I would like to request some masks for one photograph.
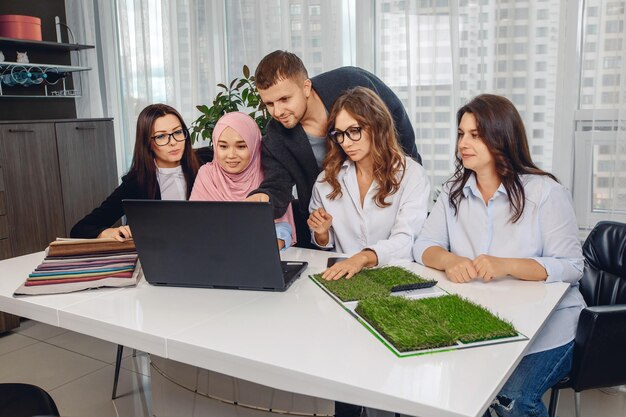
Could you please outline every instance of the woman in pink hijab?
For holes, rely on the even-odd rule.
[[[255,121],[245,113],[239,112],[232,112],[226,114],[219,119],[213,131],[214,161],[201,166],[196,178],[191,195],[189,200],[220,201],[242,201],[247,197],[249,192],[257,188],[262,182],[264,177],[261,165],[261,133]],[[275,220],[279,248],[286,248],[296,243],[295,225],[293,219],[292,209],[290,205],[284,216]]]

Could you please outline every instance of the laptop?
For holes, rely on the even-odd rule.
[[[281,262],[273,218],[273,208],[270,203],[254,202],[163,201],[159,200],[123,200],[123,208],[132,232],[138,254],[146,281],[154,285],[274,291],[285,291],[307,266],[307,262]]]

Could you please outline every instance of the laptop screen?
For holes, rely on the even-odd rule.
[[[270,203],[252,202],[163,201],[159,200],[123,200],[123,206],[136,246],[146,280],[151,284],[199,287],[226,288],[282,291],[286,288],[282,270],[273,218],[273,208]]]

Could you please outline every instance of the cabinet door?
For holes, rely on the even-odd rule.
[[[55,124],[62,189],[66,234],[68,236],[73,225],[100,204],[113,190],[118,185],[114,138],[112,121],[84,121],[80,122],[64,122]]]
[[[65,235],[58,162],[54,128],[53,123],[37,123],[33,124],[13,124],[0,126],[0,161],[4,182],[4,195],[8,224],[8,238],[12,257],[43,250],[54,238]]]

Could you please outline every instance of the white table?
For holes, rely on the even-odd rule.
[[[90,290],[80,293],[13,298],[12,293],[43,258],[43,252],[0,261],[0,310],[152,353],[175,360],[284,390],[423,417],[477,416],[483,412],[523,355],[530,341],[520,341],[399,359],[314,283],[307,276],[324,270],[328,252],[291,248],[282,257],[291,260],[305,260],[309,262],[308,270],[285,293],[155,287],[142,280],[136,288]],[[517,330],[530,339],[534,338],[567,289],[567,283],[548,284],[507,279],[486,284],[478,281],[465,284],[450,283],[441,272],[412,263],[403,265],[426,277],[437,279],[441,288],[479,303],[513,323]]]

